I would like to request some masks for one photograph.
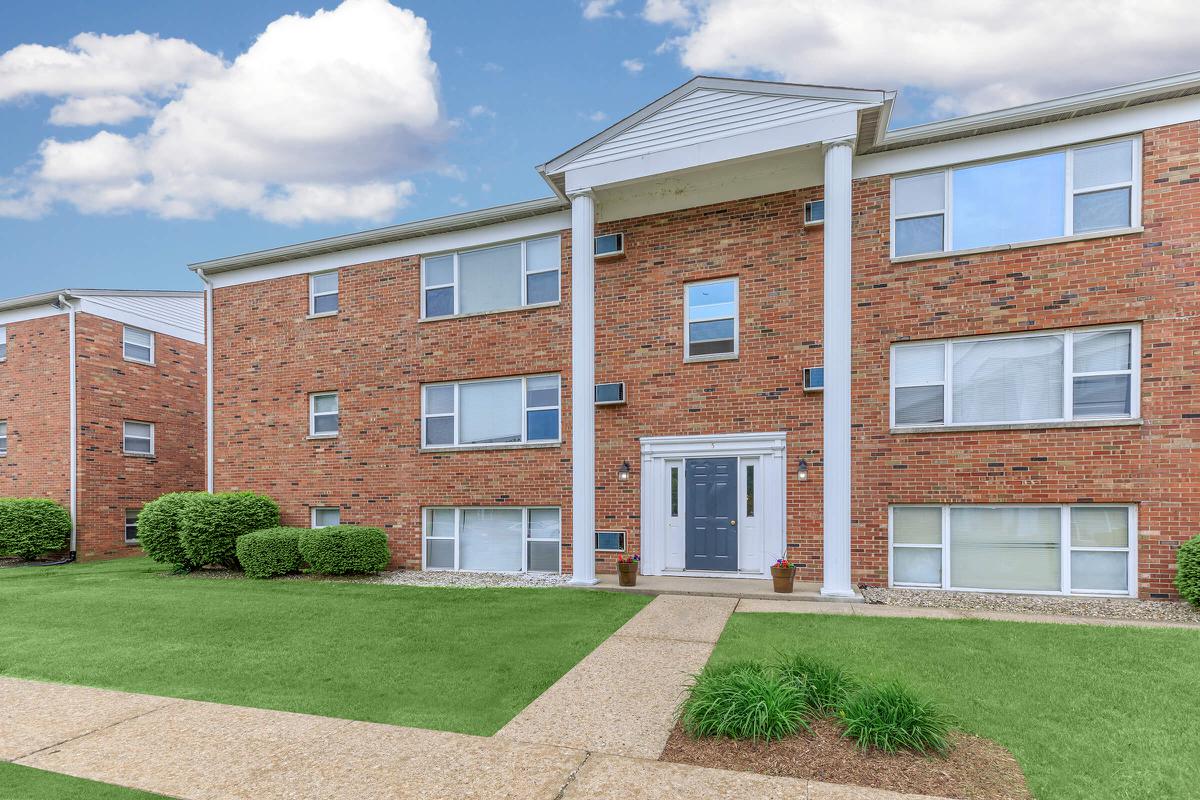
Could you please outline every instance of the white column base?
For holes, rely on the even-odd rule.
[[[857,593],[850,589],[845,589],[826,586],[822,586],[819,593],[821,596],[852,598],[858,597]]]
[[[567,582],[569,586],[593,586],[599,584],[599,580],[595,578],[588,578],[580,576],[573,576],[571,580]]]

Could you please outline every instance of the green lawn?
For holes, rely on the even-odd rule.
[[[260,581],[167,576],[149,559],[127,559],[86,565],[0,569],[0,674],[162,695],[484,735],[494,733],[649,601],[648,597],[564,589],[461,590],[293,580]]]
[[[0,761],[0,797],[9,800],[98,800],[159,800],[162,796],[39,770]]]
[[[871,679],[897,679],[944,704],[965,730],[1000,741],[1016,755],[1038,800],[1165,800],[1200,796],[1200,630],[1148,629],[977,621],[954,621],[784,614],[734,613],[713,655],[713,661],[772,656],[776,650],[800,649],[845,665]]]

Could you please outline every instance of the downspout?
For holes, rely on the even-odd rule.
[[[76,308],[68,301],[66,293],[59,293],[58,303],[68,309],[69,347],[69,388],[70,452],[69,509],[72,523],[70,537],[69,560],[74,560],[77,552],[77,510],[78,444],[76,342]]]
[[[205,425],[206,464],[206,491],[211,494],[214,490],[214,395],[213,364],[213,284],[201,268],[195,272],[205,285],[205,339],[206,361],[206,402]]]

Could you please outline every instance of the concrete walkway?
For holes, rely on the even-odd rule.
[[[850,599],[834,598],[820,594],[820,584],[796,581],[792,594],[776,594],[771,579],[702,577],[677,575],[639,576],[634,587],[623,587],[619,585],[618,575],[612,574],[599,574],[597,585],[583,588],[594,590],[649,595],[673,594],[677,595],[767,599],[779,601],[804,601],[830,603],[863,602],[861,596]]]

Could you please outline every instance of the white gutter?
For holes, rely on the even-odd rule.
[[[202,269],[198,268],[194,270],[205,286],[205,339],[206,361],[206,404],[205,427],[206,462],[206,489],[210,494],[214,492],[214,402],[213,353],[213,284]]]
[[[68,309],[69,349],[69,417],[70,431],[69,440],[70,444],[69,461],[70,476],[69,483],[69,510],[72,523],[70,537],[70,553],[73,558],[77,551],[77,466],[78,432],[77,409],[76,338],[76,309],[67,299],[67,295],[60,293],[56,301]]]

